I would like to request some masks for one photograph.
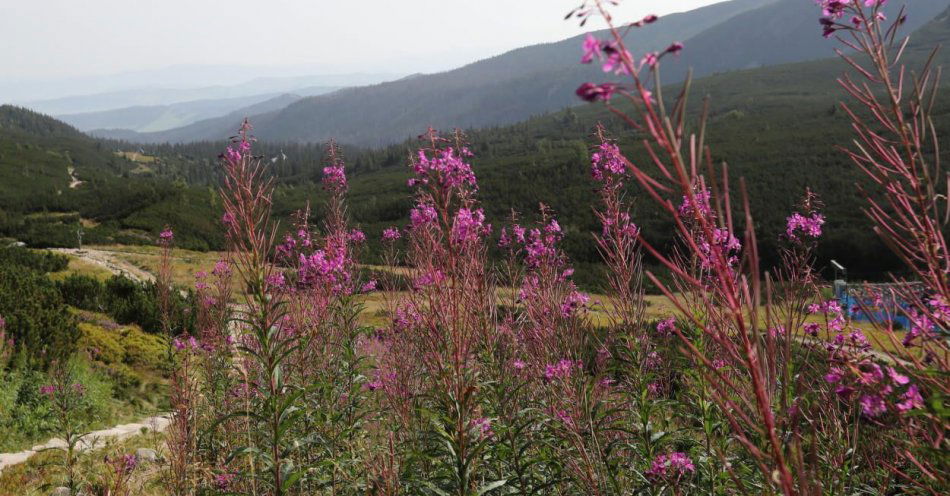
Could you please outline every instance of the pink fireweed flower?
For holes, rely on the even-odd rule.
[[[581,63],[588,64],[592,62],[596,56],[596,58],[601,58],[601,50],[602,42],[594,37],[594,36],[588,33],[582,45],[583,55],[581,59]]]
[[[548,382],[569,378],[572,374],[573,369],[575,366],[579,368],[582,367],[582,363],[564,359],[554,364],[549,364],[545,366],[545,370],[543,376],[544,380]]]
[[[829,373],[824,376],[825,381],[831,384],[840,382],[843,378],[843,373],[841,369],[836,367],[832,367],[829,372]]]
[[[237,474],[229,472],[228,472],[215,475],[214,482],[216,489],[221,490],[227,490],[230,486],[235,478]]]
[[[233,225],[235,221],[234,215],[229,212],[227,212],[223,214],[222,218],[222,222],[225,226],[229,227]]]
[[[317,250],[308,257],[303,254],[299,254],[299,270],[301,283],[309,285],[329,285],[336,291],[342,289],[342,285],[350,281],[351,276],[347,269],[350,262],[344,250]]]
[[[888,376],[895,385],[906,385],[909,383],[910,379],[906,376],[899,373],[892,367],[887,367]]]
[[[266,285],[271,288],[279,289],[285,287],[285,278],[282,272],[278,272],[267,276],[265,281]]]
[[[362,286],[361,291],[361,292],[366,293],[371,292],[376,290],[377,286],[377,281],[375,280],[370,280]]]
[[[436,269],[434,271],[425,273],[416,278],[414,282],[414,286],[416,289],[420,289],[438,284],[445,280],[445,274],[440,270]]]
[[[682,202],[678,208],[678,212],[681,217],[704,218],[708,218],[711,214],[710,201],[711,197],[711,193],[708,189],[704,191],[698,191],[693,194],[693,200],[686,196],[683,197]]]
[[[479,418],[471,420],[471,427],[478,432],[482,438],[490,438],[494,436],[494,434],[491,428],[491,422],[488,418],[483,417]]]
[[[39,393],[42,395],[48,396],[52,396],[57,390],[57,386],[53,385],[44,385],[39,388]]]
[[[344,191],[347,187],[347,180],[343,165],[340,164],[324,167],[323,172],[323,179],[322,181],[325,188],[331,191]]]
[[[646,357],[643,362],[644,368],[648,370],[654,370],[659,368],[663,364],[663,360],[661,356],[655,351],[651,351],[653,352],[648,353]]]
[[[902,395],[903,401],[899,402],[895,405],[899,412],[906,412],[913,409],[919,408],[923,406],[923,399],[916,385],[910,385],[904,394]]]
[[[617,85],[614,83],[607,83],[597,84],[590,82],[585,82],[576,89],[575,93],[578,97],[587,102],[604,101],[610,100],[617,89]]]
[[[410,211],[410,219],[412,228],[418,228],[427,225],[436,221],[438,217],[438,214],[433,206],[426,204],[420,204]]]
[[[401,238],[401,234],[398,228],[393,227],[389,227],[384,230],[382,236],[382,240],[392,242],[397,240]]]
[[[564,301],[562,303],[560,308],[563,317],[570,317],[579,309],[585,306],[589,300],[589,296],[575,290],[568,294]]]
[[[668,53],[676,55],[684,49],[683,43],[679,42],[674,42],[670,45],[669,45],[665,51],[665,53]]]
[[[216,263],[212,271],[212,274],[219,277],[228,277],[231,273],[231,269],[227,261],[223,260],[216,261]]]
[[[161,241],[165,242],[169,242],[173,240],[174,236],[173,232],[170,228],[166,227],[160,234],[159,237]]]
[[[650,469],[643,473],[650,479],[677,479],[695,472],[695,467],[690,459],[685,453],[679,452],[658,455],[654,460]]]
[[[134,454],[125,454],[123,457],[123,468],[126,473],[133,471],[136,467],[138,462],[137,456]]]
[[[606,142],[602,142],[599,146],[596,152],[591,155],[591,174],[594,179],[598,181],[604,181],[613,176],[621,176],[626,174],[627,170],[626,166],[619,149],[614,143]]]
[[[357,229],[353,229],[349,234],[349,241],[356,244],[360,244],[366,241],[366,237],[362,230]]]
[[[654,14],[650,14],[639,20],[635,22],[631,23],[631,26],[636,27],[641,27],[655,22],[660,18]]]
[[[602,50],[605,56],[603,59],[602,70],[606,73],[614,72],[616,74],[628,74],[628,69],[625,62],[634,59],[628,50],[623,49],[615,42],[609,42],[602,45]]]
[[[825,217],[818,213],[812,213],[808,218],[796,212],[787,218],[786,237],[791,240],[798,241],[803,237],[816,238],[820,237],[822,233],[822,227],[825,222]]]
[[[433,152],[435,156],[429,157],[425,150],[419,150],[417,158],[412,165],[416,177],[409,180],[408,185],[412,187],[418,185],[428,184],[433,180],[439,186],[445,189],[456,189],[466,187],[477,189],[477,181],[470,164],[463,160],[473,155],[468,148],[463,147],[457,151],[453,147],[449,147]]]
[[[526,241],[525,235],[526,233],[526,229],[516,224],[516,225],[512,226],[512,234],[517,242],[524,244]]]
[[[641,68],[645,66],[650,67],[655,67],[659,60],[659,54],[655,52],[648,52],[642,57],[640,64]]]
[[[671,336],[675,334],[675,317],[670,317],[666,319],[659,322],[656,327],[657,333],[661,336],[666,337]]]
[[[512,363],[513,368],[517,371],[521,371],[522,370],[526,367],[526,363],[519,359],[515,359]]]
[[[490,231],[490,225],[484,224],[485,216],[482,209],[473,210],[466,208],[460,208],[456,215],[452,227],[450,238],[451,242],[456,245],[461,245],[475,242],[487,235]]]
[[[878,395],[863,395],[859,401],[864,416],[871,418],[877,417],[887,412],[887,408],[886,403],[882,397]]]
[[[858,365],[860,371],[859,382],[865,385],[872,385],[881,382],[884,378],[884,372],[878,364],[866,360]]]
[[[511,239],[509,235],[506,227],[503,227],[500,232],[500,235],[498,243],[498,247],[503,248],[508,248],[511,244]]]
[[[234,163],[240,162],[242,158],[242,154],[238,149],[228,146],[224,152],[223,157],[228,161]]]

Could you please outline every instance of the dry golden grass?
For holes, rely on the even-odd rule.
[[[224,255],[220,252],[202,252],[179,249],[173,249],[171,254],[172,284],[182,288],[192,287],[195,281],[195,274],[200,271],[211,272],[216,262]],[[154,275],[158,273],[161,261],[161,249],[156,246],[105,245],[90,247],[90,248],[110,253],[117,259],[130,264]]]
[[[89,276],[99,280],[106,280],[112,276],[111,272],[99,265],[81,259],[77,257],[67,255],[69,258],[69,264],[65,270],[48,274],[54,280],[60,280],[64,279],[68,276],[72,274]]]

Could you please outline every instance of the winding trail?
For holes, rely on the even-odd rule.
[[[146,431],[163,432],[170,422],[167,416],[160,415],[146,418],[138,422],[134,423],[117,425],[111,428],[89,432],[83,436],[76,446],[77,451],[95,450],[104,447],[111,440],[116,441],[128,438]],[[25,462],[31,457],[41,451],[52,449],[66,449],[66,442],[59,438],[52,438],[46,442],[35,446],[29,449],[14,453],[6,453],[0,454],[0,474],[5,468]]]
[[[155,276],[149,272],[142,269],[118,257],[113,253],[109,251],[94,249],[56,248],[50,250],[52,251],[72,256],[93,264],[98,265],[104,268],[115,275],[124,275],[138,282],[151,282],[155,280]]]
[[[69,166],[67,170],[70,180],[69,188],[73,189],[77,188],[85,182],[80,180],[75,176],[75,167]]]

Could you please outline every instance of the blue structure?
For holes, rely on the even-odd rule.
[[[906,316],[908,305],[898,299],[893,284],[870,284],[850,285],[846,281],[838,279],[834,281],[835,296],[842,308],[852,320],[882,323],[893,322],[895,326],[907,330],[911,325],[910,319]]]

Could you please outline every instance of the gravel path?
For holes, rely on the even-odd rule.
[[[170,422],[169,417],[160,415],[146,418],[139,422],[119,425],[106,429],[91,432],[85,435],[78,443],[77,450],[82,451],[93,450],[103,447],[110,440],[119,441],[140,434],[143,430],[161,432],[167,427]],[[65,448],[66,444],[64,440],[57,438],[53,438],[42,444],[34,446],[30,449],[14,453],[6,453],[0,454],[0,472],[10,466],[16,465],[24,462],[37,453],[43,450],[61,448]]]
[[[52,251],[69,255],[100,266],[114,274],[119,275],[124,275],[138,282],[150,282],[155,279],[154,275],[134,265],[115,256],[112,252],[94,249],[86,249],[80,250],[73,248],[58,248],[50,250]]]

